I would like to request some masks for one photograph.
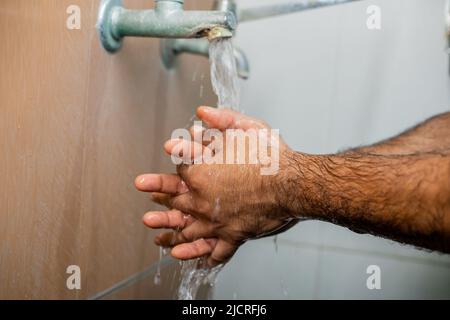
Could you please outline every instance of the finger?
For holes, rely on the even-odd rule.
[[[219,109],[208,107],[199,107],[197,110],[197,116],[203,121],[211,128],[215,128],[220,130],[224,130],[233,127],[235,115],[230,109]]]
[[[205,136],[204,135],[206,131],[207,130],[203,127],[197,126],[195,125],[190,128],[190,133],[193,138],[193,140],[202,144],[203,146],[208,147],[211,143],[211,139],[207,140],[205,140]]]
[[[150,192],[156,192],[172,194],[178,194],[183,193],[189,191],[187,187],[183,182],[179,176],[175,174],[145,174],[137,177],[135,181],[136,188],[141,191]]]
[[[187,214],[191,214],[195,213],[194,216],[195,217],[196,212],[192,195],[191,193],[184,193],[178,196],[174,196],[169,194],[159,193],[152,193],[152,201],[153,201],[170,209],[177,209]]]
[[[199,118],[203,121],[211,128],[215,128],[220,130],[231,129],[231,128],[236,129],[248,130],[249,129],[260,129],[269,128],[264,122],[258,119],[250,117],[233,110],[229,109],[219,109],[208,107],[199,107],[197,110],[197,114]]]
[[[234,126],[237,129],[241,129],[245,131],[251,129],[259,130],[262,129],[270,129],[270,128],[267,124],[262,121],[258,119],[247,116],[242,116],[235,119]]]
[[[191,259],[198,258],[208,255],[213,251],[218,239],[200,239],[190,243],[181,244],[173,248],[171,252],[172,256],[177,259],[183,260],[187,260]]]
[[[190,133],[193,138],[193,140],[197,142],[201,142],[203,145],[208,146],[206,145],[210,142],[206,141],[203,141],[203,133],[205,132],[205,128],[202,126],[197,125],[193,125],[189,130]]]
[[[182,159],[185,164],[190,164],[197,159],[201,160],[202,156],[205,151],[206,146],[201,143],[197,142],[178,139],[174,139],[167,141],[164,145],[164,149],[166,153],[177,158]]]
[[[163,206],[167,207],[168,209],[172,209],[171,204],[172,195],[163,193],[152,193],[151,196],[152,201]]]
[[[185,213],[193,215],[195,219],[196,218],[198,217],[198,211],[195,205],[195,201],[193,196],[192,193],[186,193],[173,197],[170,198],[169,201],[171,208],[180,210],[181,211]]]
[[[155,237],[155,244],[162,246],[169,247],[175,246],[184,243],[189,243],[199,239],[206,238],[212,238],[215,236],[213,230],[214,228],[199,221],[194,221],[193,223],[185,228],[178,232],[166,232],[159,235]]]
[[[159,211],[149,212],[144,215],[143,219],[143,223],[147,226],[154,229],[168,228],[172,229],[176,229],[180,230],[192,224],[196,220],[192,216],[183,214],[181,211],[176,210],[164,211],[166,212]]]
[[[208,266],[213,267],[225,263],[234,255],[238,248],[238,246],[234,244],[229,243],[223,240],[219,240],[216,245],[214,249],[211,253],[207,261]]]

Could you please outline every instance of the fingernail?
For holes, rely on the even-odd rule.
[[[146,222],[151,222],[152,220],[156,220],[154,219],[158,216],[152,213],[148,213],[150,214],[146,214],[144,218]]]
[[[205,107],[207,106],[203,107],[202,108],[205,113],[213,113],[217,111],[217,109],[212,107]]]
[[[142,185],[145,181],[145,180],[144,176],[138,176],[137,178],[136,176],[135,183],[137,185]]]

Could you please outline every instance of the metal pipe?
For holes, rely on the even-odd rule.
[[[123,37],[131,36],[144,37],[169,38],[194,38],[207,37],[211,39],[222,37],[231,37],[236,26],[236,20],[235,16],[232,12],[215,10],[213,11],[184,11],[182,0],[156,0],[156,5],[154,10],[130,10],[123,7],[121,0],[102,0],[100,10],[97,27],[99,31],[101,41],[106,50],[113,52],[118,50],[121,46]]]
[[[194,11],[174,10],[167,11],[156,8],[156,10],[138,10],[118,9],[115,14],[114,20],[115,22],[113,30],[114,36],[119,37],[133,36],[138,37],[175,38],[193,38],[206,37],[208,32],[215,27],[222,27],[229,30],[234,30],[235,24],[232,18],[223,12],[219,11]]]
[[[236,16],[237,16],[237,6],[235,2],[235,0],[215,0],[214,5],[214,10],[222,11],[226,11],[231,12]]]
[[[289,14],[301,11],[309,10],[318,8],[343,4],[359,1],[362,0],[313,0],[306,2],[294,2],[271,5],[253,8],[243,9],[239,11],[238,18],[238,22],[244,22],[257,20],[276,16]]]

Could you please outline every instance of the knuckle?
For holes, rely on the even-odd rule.
[[[192,175],[193,176],[189,179],[191,186],[195,189],[204,188],[207,184],[208,183],[208,179],[205,176],[205,175],[200,172],[197,173]]]
[[[193,244],[194,249],[197,255],[203,254],[202,253],[202,243],[203,245],[202,241],[195,241]]]
[[[170,207],[173,208],[181,210],[183,210],[184,206],[183,206],[184,204],[183,199],[179,197],[171,199],[170,203]]]
[[[210,258],[214,265],[219,265],[224,263],[229,259],[226,256],[217,254],[211,254]]]
[[[189,241],[192,239],[192,231],[188,228],[186,228],[181,231],[179,235],[180,236],[180,240],[184,242]]]
[[[197,212],[203,215],[209,216],[208,215],[212,212],[211,208],[212,208],[210,203],[209,202],[204,200],[199,200],[201,201],[196,201],[195,205],[196,209]]]

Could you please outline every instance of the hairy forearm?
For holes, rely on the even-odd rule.
[[[374,234],[402,242],[450,253],[450,158],[447,152],[419,155],[387,156],[356,154],[346,154],[327,156],[312,156],[289,151],[284,169],[283,186],[282,192],[285,196],[283,203],[294,216],[323,220],[347,227],[355,231]]]
[[[395,137],[385,140],[373,145],[369,146],[355,148],[344,152],[341,154],[358,153],[362,153],[384,155],[402,155],[440,151],[450,149],[450,112],[438,115],[437,115]]]

